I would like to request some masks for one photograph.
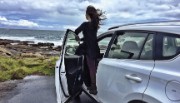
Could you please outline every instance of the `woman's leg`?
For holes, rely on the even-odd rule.
[[[97,92],[96,81],[96,77],[97,65],[95,64],[97,64],[95,59],[90,58],[87,56],[86,56],[88,67],[90,72],[91,84],[90,92],[91,94],[95,94],[96,96]]]

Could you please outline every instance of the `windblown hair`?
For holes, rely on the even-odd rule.
[[[99,29],[100,25],[101,25],[101,21],[106,19],[105,12],[101,11],[103,10],[97,9],[94,7],[90,5],[90,6],[87,7],[86,14],[90,16],[91,20],[91,23],[95,29]]]

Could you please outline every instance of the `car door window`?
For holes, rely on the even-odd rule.
[[[126,59],[138,59],[140,52],[148,34],[149,33],[145,33],[131,32],[126,32],[122,35],[119,35],[114,41],[114,42],[111,46],[108,56],[108,58]]]
[[[76,50],[79,45],[78,41],[76,41],[75,36],[76,38],[76,34],[73,32],[71,30],[67,36],[66,46],[65,51],[65,55],[75,55]]]
[[[180,46],[180,38],[176,38],[176,44],[179,48]]]
[[[144,45],[140,58],[142,60],[152,60],[153,58],[153,34],[150,34],[147,39],[145,44]]]
[[[167,36],[163,36],[163,47],[162,56],[165,57],[173,57],[178,54],[179,54],[180,50],[180,37]]]
[[[105,53],[106,50],[111,39],[111,36],[107,36],[109,37],[106,37],[100,40],[98,43],[101,53]]]

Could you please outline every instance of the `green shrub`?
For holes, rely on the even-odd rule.
[[[11,77],[12,80],[17,79],[22,79],[28,74],[25,69],[19,68],[21,69],[18,69],[10,71]]]

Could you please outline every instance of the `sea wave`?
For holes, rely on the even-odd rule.
[[[62,45],[62,40],[63,42],[62,38],[54,40],[51,39],[51,40],[36,38],[38,37],[21,37],[7,36],[0,36],[0,39],[4,39],[13,40],[28,41],[33,41],[35,43],[40,43],[38,42],[47,43],[54,43],[55,47],[56,46]]]

